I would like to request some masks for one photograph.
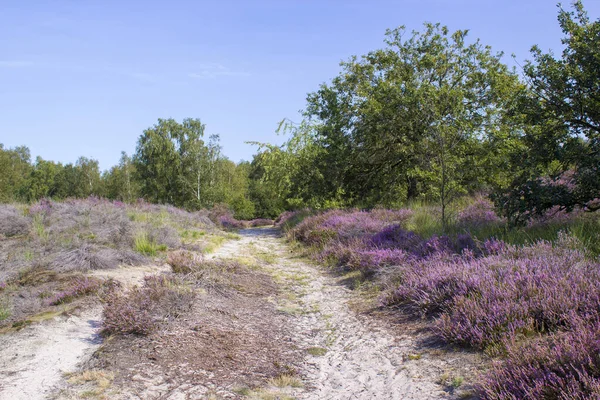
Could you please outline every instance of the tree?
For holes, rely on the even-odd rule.
[[[529,91],[523,95],[514,112],[517,117],[522,118],[523,134],[521,141],[528,151],[515,155],[514,169],[518,172],[510,187],[497,193],[496,202],[515,223],[521,223],[532,215],[541,214],[555,206],[568,211],[578,206],[592,211],[600,207],[594,200],[600,197],[600,21],[591,22],[581,1],[575,1],[572,11],[559,10],[558,20],[564,34],[562,41],[564,49],[558,58],[551,53],[543,53],[536,45],[532,49],[533,60],[526,63],[523,69]]]
[[[8,202],[17,200],[23,197],[26,180],[31,168],[30,161],[30,152],[28,148],[24,146],[16,147],[12,149],[5,149],[1,143],[0,146],[0,179],[0,202]]]
[[[47,161],[38,156],[34,164],[30,174],[27,180],[24,197],[29,201],[35,201],[45,197],[47,198],[55,196],[56,192],[56,177],[63,168],[62,164],[51,161]]]
[[[139,138],[134,158],[134,162],[141,188],[141,193],[143,197],[151,201],[161,203],[168,203],[179,206],[189,205],[194,198],[199,192],[198,181],[198,174],[204,143],[201,139],[204,133],[204,126],[199,119],[184,119],[181,124],[172,119],[165,120],[159,119],[157,124],[146,130]]]
[[[393,204],[421,196],[439,201],[442,208],[442,221],[446,223],[446,207],[456,195],[481,188],[496,177],[483,174],[483,161],[490,146],[484,145],[503,129],[501,116],[519,83],[518,77],[501,62],[502,53],[496,54],[476,41],[470,44],[466,43],[467,31],[451,32],[439,24],[426,24],[424,32],[414,32],[406,41],[404,27],[387,32],[386,48],[371,52],[359,59],[355,57],[342,64],[343,72],[328,85],[323,85],[318,92],[309,95],[306,116],[316,120],[317,132],[316,141],[333,162],[323,165],[329,177],[329,165],[334,165],[333,175],[339,186],[333,190],[342,190],[357,205]]]
[[[136,200],[139,194],[139,183],[135,178],[136,171],[132,159],[128,156],[126,152],[122,152],[120,160],[118,165],[112,167],[109,171],[104,174],[103,179],[105,183],[106,196],[112,199],[116,199],[121,201],[130,203]]]
[[[85,157],[81,157],[76,161],[75,167],[78,177],[78,185],[77,183],[78,192],[77,197],[88,197],[93,195],[98,196],[103,196],[102,180],[98,161],[93,159],[89,159]]]
[[[295,124],[288,120],[282,120],[277,132],[281,134],[288,134],[289,138],[281,147],[264,143],[248,142],[259,147],[259,152],[254,156],[252,177],[261,183],[256,186],[267,189],[276,194],[277,202],[287,209],[305,207],[322,208],[330,198],[327,192],[328,185],[324,173],[323,164],[324,160],[322,148],[316,143],[315,127],[306,120],[299,124]]]

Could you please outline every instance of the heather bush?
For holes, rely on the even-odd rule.
[[[507,345],[508,349],[505,359],[495,361],[490,371],[486,373],[479,385],[482,400],[522,399],[548,399],[577,400],[600,399],[600,322],[593,323],[578,321],[573,330],[536,338],[525,342]]]
[[[100,247],[88,244],[84,244],[80,247],[72,250],[58,252],[55,256],[54,260],[50,263],[51,268],[57,271],[63,272],[72,271],[82,271],[115,268],[119,266],[121,259],[119,252],[113,249]]]
[[[420,236],[411,231],[407,231],[400,225],[390,225],[371,236],[368,240],[368,244],[372,247],[386,249],[390,249],[395,248],[410,251],[418,247],[423,240]]]
[[[232,230],[238,229],[242,229],[246,227],[246,224],[242,221],[236,219],[231,215],[222,215],[218,217],[218,223],[223,229]]]
[[[69,283],[68,287],[64,290],[50,297],[46,302],[50,305],[57,305],[70,302],[74,299],[85,295],[97,292],[102,287],[103,283],[101,280],[85,277],[83,278],[79,278]]]
[[[300,223],[306,218],[314,214],[313,210],[306,209],[301,210],[293,211],[287,211],[281,214],[275,221],[275,226],[280,227],[285,233]]]
[[[103,310],[102,320],[103,332],[107,334],[132,334],[147,335],[159,328],[161,324],[175,319],[191,309],[195,295],[195,291],[181,279],[174,276],[150,276],[145,278],[143,286],[135,287],[126,293],[117,293],[113,292],[110,296],[106,296],[106,303]]]
[[[269,226],[274,225],[274,220],[261,218],[257,218],[259,219],[254,219],[250,221],[248,223],[250,227],[256,227]]]
[[[148,240],[156,245],[158,249],[171,248],[178,248],[181,244],[179,234],[176,229],[170,226],[153,227],[146,225],[143,228],[147,236]]]
[[[490,202],[483,198],[477,198],[460,209],[445,234],[441,234],[441,226],[437,220],[435,207],[420,206],[413,212],[374,210],[370,212],[333,210],[299,218],[291,213],[281,216],[282,221],[297,219],[297,223],[288,232],[288,237],[306,244],[314,258],[326,264],[346,267],[377,275],[378,286],[385,288],[380,300],[383,306],[400,306],[403,312],[430,319],[433,332],[445,341],[485,351],[490,355],[498,357],[494,367],[483,379],[480,390],[484,399],[575,399],[600,398],[599,330],[600,326],[600,264],[595,257],[600,253],[600,218],[595,214],[577,212],[568,214],[560,212],[538,219],[524,227],[510,229],[494,212]]]
[[[405,209],[394,210],[382,208],[375,208],[370,212],[374,218],[383,221],[396,224],[405,227],[409,220],[414,216],[415,212],[412,210],[407,208]]]
[[[23,215],[21,211],[15,207],[10,205],[0,205],[0,235],[3,235],[7,237],[24,235],[28,234],[31,228],[31,221]]]
[[[555,246],[547,242],[540,242],[533,246],[525,247],[508,246],[482,258],[437,253],[434,257],[412,260],[403,271],[401,282],[394,292],[384,299],[385,305],[403,304],[424,315],[438,315],[434,329],[446,340],[482,349],[493,349],[501,345],[506,338],[513,339],[537,333],[552,332],[571,327],[572,312],[594,318],[600,314],[600,265],[587,260],[581,252],[571,249],[563,242]]]
[[[50,200],[45,198],[41,198],[37,203],[33,204],[29,207],[29,214],[33,216],[34,215],[49,215],[52,211],[53,205],[54,203]]]
[[[361,249],[350,254],[346,263],[347,266],[353,269],[368,270],[373,270],[382,267],[399,265],[403,265],[409,259],[409,255],[401,249]]]
[[[496,224],[502,222],[495,212],[493,203],[489,199],[479,196],[470,204],[457,214],[457,225],[461,228],[473,228],[491,224]]]
[[[288,236],[309,245],[322,246],[328,242],[335,241],[346,242],[358,237],[364,237],[377,232],[384,228],[390,222],[385,219],[380,219],[374,214],[368,212],[356,211],[350,211],[332,210],[327,212],[304,218],[302,221],[289,231]],[[378,214],[387,217],[387,214]]]
[[[194,252],[182,250],[177,250],[179,251],[170,252],[167,257],[167,263],[171,268],[174,273],[191,273],[197,269],[202,260],[201,256]]]

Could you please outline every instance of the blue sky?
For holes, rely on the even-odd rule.
[[[244,141],[279,142],[283,139],[274,133],[278,121],[285,117],[298,121],[307,94],[337,74],[341,60],[382,47],[385,29],[405,25],[410,29],[420,29],[423,22],[441,22],[453,29],[470,29],[470,36],[508,54],[514,53],[520,62],[528,58],[530,45],[537,44],[544,49],[560,49],[561,33],[556,20],[557,8],[554,0],[399,0],[395,1],[361,0],[238,0],[206,1],[176,0],[164,1],[0,0],[0,142],[9,147],[27,145],[34,156],[64,162],[73,162],[80,156],[98,159],[103,170],[117,162],[122,150],[132,153],[139,135],[159,118],[199,117],[206,125],[208,134],[220,134],[225,155],[235,161],[250,160],[255,149]],[[585,0],[584,4],[593,20],[600,16],[600,0]]]

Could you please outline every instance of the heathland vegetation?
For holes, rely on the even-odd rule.
[[[561,54],[546,53],[534,46],[531,59],[516,71],[503,63],[503,55],[468,36],[468,31],[451,32],[441,24],[426,24],[423,31],[408,33],[401,27],[387,32],[384,48],[344,61],[339,75],[309,95],[301,123],[284,120],[278,129],[289,137],[281,147],[261,142],[252,162],[233,163],[222,155],[218,135],[204,142],[204,126],[198,119],[162,120],[141,134],[133,157],[123,153],[119,164],[102,173],[96,161],[81,157],[75,164],[61,164],[39,158],[32,162],[27,147],[0,148],[0,201],[12,204],[0,206],[0,295],[10,292],[20,303],[0,305],[0,328],[22,323],[25,317],[90,294],[114,290],[109,283],[78,274],[83,271],[144,262],[148,257],[163,256],[174,272],[168,277],[146,279],[143,287],[113,297],[104,314],[106,331],[115,334],[149,334],[157,321],[170,318],[169,310],[181,314],[194,295],[188,287],[201,284],[203,274],[242,274],[244,265],[225,265],[196,258],[193,251],[203,252],[225,235],[218,230],[270,224],[273,217],[289,239],[302,243],[313,259],[338,271],[351,271],[364,289],[377,296],[379,308],[423,319],[441,342],[482,352],[492,360],[477,382],[477,394],[486,399],[600,399],[600,136],[600,21],[590,21],[580,0],[569,10],[560,8],[558,20],[564,34]],[[150,304],[159,297],[161,306],[134,308],[140,304]],[[54,280],[57,272],[71,274]]]

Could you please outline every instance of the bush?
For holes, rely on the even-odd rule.
[[[482,381],[480,392],[484,399],[577,399],[600,398],[600,263],[596,260],[599,220],[596,216],[576,214],[555,214],[551,217],[537,220],[526,227],[511,230],[495,215],[489,201],[479,197],[459,213],[451,236],[439,234],[441,228],[432,213],[433,208],[420,207],[415,213],[374,209],[371,213],[334,210],[311,216],[289,213],[280,217],[284,224],[291,220],[299,221],[288,233],[289,237],[307,244],[313,256],[320,261],[366,272],[363,276],[378,276],[380,286],[386,288],[380,300],[383,306],[400,306],[404,312],[431,320],[433,331],[445,341],[485,351],[500,358]],[[417,233],[408,229],[422,223]]]
[[[177,251],[168,253],[167,262],[171,267],[171,268],[174,273],[190,273],[196,270],[201,262],[202,262],[202,258],[193,252],[182,250]]]
[[[316,246],[322,246],[328,242],[335,240],[345,242],[357,237],[363,237],[367,235],[376,233],[385,227],[389,222],[379,219],[374,215],[369,212],[332,210],[324,213],[304,218],[302,221],[289,231],[289,236],[306,244]]]
[[[548,399],[583,400],[600,398],[600,327],[600,322],[590,323],[579,321],[574,330],[567,332],[562,332],[523,343],[510,345],[505,359],[496,362],[480,383],[479,387],[483,400],[520,399]]]
[[[421,313],[428,315],[440,315],[434,326],[439,335],[448,341],[481,349],[496,350],[502,346],[504,340],[515,340],[537,333],[555,332],[561,329],[571,329],[573,313],[590,318],[600,318],[600,265],[586,260],[581,252],[568,248],[564,240],[556,246],[546,242],[539,242],[533,246],[523,248],[507,246],[496,254],[478,258],[440,255],[410,262],[403,271],[401,283],[392,294],[385,299],[384,304],[404,304]]]
[[[135,287],[125,294],[121,293],[112,293],[107,299],[103,312],[102,326],[104,334],[131,334],[148,335],[157,329],[161,324],[174,319],[191,309],[195,295],[195,291],[182,280],[173,276],[147,276],[142,287]]]
[[[477,197],[473,202],[461,211],[459,213],[457,219],[457,225],[461,228],[474,228],[483,226],[485,225],[501,223],[503,221],[496,215],[493,203],[485,197]]]
[[[60,272],[75,271],[84,271],[102,269],[109,269],[118,267],[122,259],[118,251],[108,248],[103,248],[88,244],[84,244],[80,247],[73,250],[58,252],[54,259],[50,264],[52,269]]]
[[[100,280],[86,277],[77,279],[69,283],[69,286],[64,290],[51,297],[47,302],[51,305],[57,305],[70,302],[76,298],[89,294],[96,293],[102,286],[103,282]]]
[[[0,234],[9,237],[23,235],[27,235],[31,228],[31,221],[20,212],[16,207],[8,205],[0,205]]]
[[[232,230],[239,229],[244,229],[247,225],[243,222],[245,221],[240,221],[236,219],[231,215],[222,215],[218,218],[218,222],[220,226],[224,229]]]
[[[276,226],[287,232],[288,231],[303,221],[303,219],[308,217],[314,214],[311,210],[305,209],[304,210],[294,211],[287,211],[281,214],[275,221],[275,226]]]
[[[268,219],[261,218],[257,219],[254,219],[250,221],[248,223],[250,227],[256,227],[269,226],[274,225],[274,220]]]

